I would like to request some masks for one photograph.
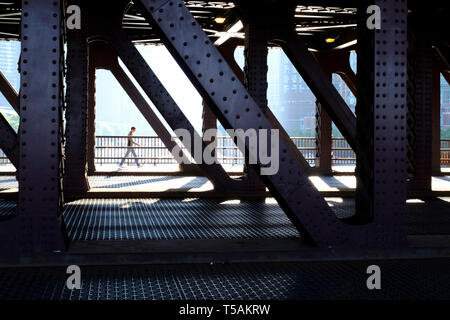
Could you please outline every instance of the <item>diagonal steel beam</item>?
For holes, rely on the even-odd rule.
[[[19,98],[17,93],[13,87],[11,85],[2,72],[0,70],[0,92],[4,95],[6,99],[16,112],[19,114]]]
[[[440,130],[441,132],[440,123],[441,104],[440,101],[441,91],[440,84],[441,64],[440,57],[436,53],[433,58],[432,67],[432,143],[432,176],[441,175],[441,153]]]
[[[112,3],[105,1],[92,2],[86,1],[85,3],[88,14],[88,38],[92,41],[105,41],[112,45],[116,43],[115,50],[124,46],[124,52],[118,51],[120,57],[128,69],[161,114],[173,130],[181,128],[186,129],[190,132],[190,136],[197,140],[202,138],[197,134],[189,121],[172,98],[148,65],[125,34],[119,29],[122,21],[122,13],[126,11],[130,2],[127,0],[123,0]],[[232,179],[225,171],[220,164],[213,164],[211,165],[201,164],[196,167],[204,172],[202,173],[209,178],[217,191],[225,193],[242,193],[255,192],[254,184],[248,179]],[[89,128],[95,127],[92,120],[94,115],[93,108],[95,104],[95,99],[93,95],[94,89],[92,85],[94,81],[92,73],[90,74],[89,117]],[[89,167],[94,168],[92,155],[89,159]],[[93,148],[93,141],[90,141],[89,146],[91,151]],[[129,56],[129,60],[125,61],[123,55]],[[197,150],[194,150],[193,156],[196,158]],[[88,139],[93,140],[91,133]],[[203,144],[201,150],[207,145]],[[134,66],[137,62],[138,66]]]
[[[354,96],[356,97],[357,93],[356,88],[356,75],[352,69],[350,65],[350,52],[342,50],[334,50],[329,52],[315,52],[314,56],[318,61],[325,72],[326,73],[335,73],[341,76],[342,79],[348,87]]]
[[[2,149],[13,165],[18,168],[19,153],[19,149],[17,135],[1,112],[0,115],[0,149]]]
[[[450,70],[450,48],[449,48],[444,44],[440,44],[435,47],[435,48],[441,60],[443,65],[443,69],[448,70]]]
[[[279,44],[299,73],[330,116],[353,150],[357,151],[356,130],[356,120],[355,116],[326,75],[312,54],[305,45],[300,37],[294,32],[286,31],[282,29],[275,31],[282,40],[274,40],[273,42]]]
[[[357,96],[356,75],[351,68],[350,68],[343,71],[340,70],[336,72],[336,73],[341,76],[342,79],[347,86],[355,97]]]
[[[165,146],[170,151],[174,150],[177,144],[172,139],[171,135],[164,126],[153,111],[150,106],[142,96],[139,92],[121,67],[118,65],[111,68],[111,72],[136,106],[141,113],[154,130]],[[183,159],[182,165],[189,162],[187,157],[183,154],[182,156],[184,160]]]
[[[118,31],[109,35],[108,39],[125,65],[161,114],[166,120],[170,127],[174,130],[181,128],[186,129],[190,134],[193,142],[196,139],[202,139],[154,73],[145,61],[139,52],[122,31]],[[211,165],[201,165],[199,167],[212,182],[216,190],[224,192],[230,191],[232,187],[237,193],[240,188],[246,187],[241,181],[232,180],[219,163]],[[197,152],[203,152],[204,146],[201,149],[191,148],[191,153],[194,158],[200,157]]]
[[[234,53],[237,46],[243,42],[241,39],[236,38],[232,38],[227,41],[219,46],[218,45],[218,49],[220,53],[228,64],[232,70],[238,77],[238,78],[244,85],[245,81],[245,74],[237,63],[234,57]],[[256,172],[254,167],[246,165],[247,172],[246,174],[246,178],[249,183],[252,183],[255,190],[265,190],[265,184],[261,180]],[[305,159],[304,168],[309,170],[309,165]],[[270,109],[266,107],[266,113],[272,113]]]
[[[87,171],[88,175],[94,174],[96,170],[95,163],[95,121],[96,111],[95,113],[96,103],[95,94],[96,70],[95,66],[97,58],[95,51],[91,49],[91,45],[89,42],[88,49],[88,70],[87,103],[87,137],[86,141],[87,145]]]
[[[332,174],[332,120],[320,102],[316,99],[316,166],[315,170],[323,174]],[[356,81],[355,76],[349,65],[349,52],[341,50],[332,50],[334,51],[319,52],[315,52],[314,55],[323,70],[330,81],[332,80],[332,74],[335,73],[339,74],[356,97]]]
[[[445,71],[441,71],[443,72],[441,73],[444,78],[449,86],[450,84],[450,71],[446,70],[443,70]]]
[[[203,31],[182,1],[148,0],[138,0],[137,4],[146,18],[150,21],[166,46],[221,122],[232,128],[245,130],[253,128],[269,130],[282,127],[276,124],[276,119],[272,119],[256,103]],[[281,129],[279,142],[280,158],[280,166],[278,172],[272,175],[261,176],[271,192],[292,222],[306,239],[312,240],[316,245],[324,247],[338,245],[346,245],[354,243],[352,237],[356,235],[354,227],[344,224],[338,220],[328,205],[309,180],[307,174],[302,165],[301,155],[285,131]],[[264,166],[259,155],[257,155],[258,169]],[[245,149],[249,152],[249,142],[245,141]],[[271,141],[270,146],[276,147]]]
[[[90,72],[95,72],[95,69],[102,69],[110,71],[127,94],[155,132],[169,151],[174,149],[176,142],[172,141],[172,137],[164,125],[153,111],[151,107],[119,64],[117,55],[107,43],[102,41],[94,41],[89,44],[90,57]],[[187,157],[183,153],[182,158],[184,163],[188,163]],[[181,169],[186,170],[184,164],[181,164]]]
[[[449,85],[450,85],[450,49],[444,45],[440,45],[440,46],[435,47],[439,61],[440,71],[442,75]]]
[[[266,39],[270,42],[280,46],[321,104],[333,120],[352,148],[356,151],[356,119],[354,115],[324,72],[319,64],[295,31],[295,21],[292,13],[295,8],[295,3],[291,1],[275,2],[266,1],[262,2],[260,6],[254,7],[249,1],[237,1],[237,6],[242,16],[243,20],[252,20],[256,16],[259,21],[262,21],[260,29],[264,28]]]
[[[171,135],[159,119],[145,99],[119,64],[117,54],[110,48],[105,45],[104,46],[102,55],[103,59],[101,67],[110,71],[121,86],[147,121],[154,130],[165,146],[169,151],[174,150],[177,144],[172,139]],[[183,153],[183,163],[188,163],[188,159]]]

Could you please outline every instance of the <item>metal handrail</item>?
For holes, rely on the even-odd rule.
[[[157,136],[133,136],[134,140],[142,146],[133,146],[138,154],[138,158],[142,163],[159,164],[164,164],[177,163],[169,151]],[[122,158],[127,148],[127,136],[96,136],[95,159],[96,164],[117,164]],[[226,136],[221,136],[216,138],[216,156],[219,163],[236,165],[244,163],[244,158],[231,138]],[[340,138],[332,137],[332,165],[354,165],[357,157],[344,138]],[[312,165],[314,164],[316,148],[315,149],[316,139],[313,137],[291,137],[298,150],[302,153],[307,161]],[[441,165],[446,166],[450,166],[450,139],[441,139],[440,143],[441,149]],[[1,149],[0,152],[0,164],[10,164],[9,160]],[[127,161],[130,163],[135,161],[135,157],[127,157]]]

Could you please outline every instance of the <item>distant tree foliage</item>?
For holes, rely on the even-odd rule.
[[[299,128],[293,128],[289,129],[286,129],[287,132],[290,137],[315,137],[315,130],[303,130]]]
[[[450,139],[450,128],[446,128],[448,129],[441,130],[441,139]]]
[[[15,114],[6,113],[2,113],[5,118],[14,130],[17,132],[19,127],[19,116]]]

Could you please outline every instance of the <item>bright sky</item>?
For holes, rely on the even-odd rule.
[[[183,112],[191,122],[196,130],[201,131],[202,125],[202,99],[192,84],[164,46],[136,46],[142,55],[168,91],[172,97],[179,106]]]
[[[140,45],[136,47],[163,84],[185,115],[191,122],[196,130],[200,131],[202,126],[202,99],[178,65],[164,46],[146,46]],[[104,124],[108,123],[114,128],[114,132],[118,131],[127,131],[131,125],[138,127],[136,135],[154,135],[153,131],[109,71],[102,70],[98,70],[96,80],[97,88],[96,92],[97,112],[97,116],[96,120]],[[121,67],[123,67],[157,115],[160,114],[120,60]],[[161,116],[161,120],[165,123]]]

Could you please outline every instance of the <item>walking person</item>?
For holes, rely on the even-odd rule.
[[[135,127],[131,127],[131,129],[129,133],[128,132],[128,137],[127,150],[125,154],[120,163],[119,168],[123,168],[124,163],[130,152],[135,159],[136,165],[139,167],[137,168],[143,167],[141,166],[143,165],[139,164],[139,160],[137,159],[137,155],[133,146],[136,145],[136,146],[140,146],[140,144],[136,143],[133,139],[133,135],[136,130],[136,128]]]

